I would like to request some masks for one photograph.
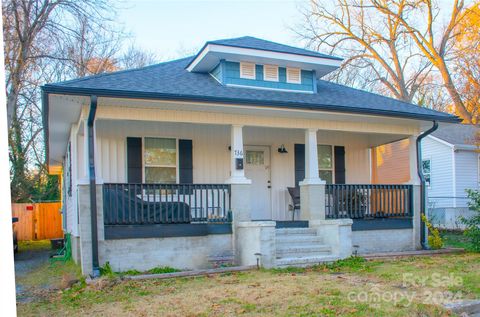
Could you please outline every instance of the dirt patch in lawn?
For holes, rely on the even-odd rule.
[[[440,294],[459,293],[463,299],[480,297],[480,254],[467,254],[438,256],[430,258],[412,258],[390,261],[366,261],[355,259],[328,266],[318,266],[308,269],[265,270],[190,278],[180,278],[168,280],[126,281],[119,280],[111,281],[100,288],[80,283],[69,289],[61,292],[52,292],[48,298],[31,303],[18,305],[19,316],[48,316],[55,315],[84,316],[235,316],[239,315],[290,316],[450,316],[429,294]],[[381,297],[385,294],[396,294],[397,298]]]
[[[67,288],[80,279],[80,271],[76,265],[72,262],[64,263],[49,263],[50,255],[54,252],[51,248],[49,239],[40,241],[23,241],[19,243],[19,251],[15,256],[15,266],[17,302],[27,302],[36,301],[50,297],[52,292]]]

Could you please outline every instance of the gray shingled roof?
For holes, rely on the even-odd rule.
[[[220,45],[236,47],[263,50],[276,52],[289,53],[293,54],[300,55],[325,58],[339,60],[343,60],[342,58],[320,53],[318,52],[290,46],[269,41],[249,36],[245,36],[243,37],[235,38],[218,40],[212,41],[207,42],[206,44],[216,44]]]
[[[459,124],[452,126],[450,125],[445,127],[441,127],[436,131],[432,133],[432,135],[449,143],[453,145],[472,145],[476,144],[475,140],[476,134],[480,133],[480,129],[473,125],[463,124]]]
[[[317,81],[317,93],[288,92],[223,86],[208,74],[188,72],[185,68],[193,57],[182,59],[158,64],[142,68],[98,75],[59,83],[44,85],[43,91],[49,93],[107,96],[130,98],[144,98],[176,100],[201,101],[282,107],[355,113],[362,113],[429,120],[457,122],[457,118],[449,114],[432,110],[390,98],[360,90],[321,80]]]

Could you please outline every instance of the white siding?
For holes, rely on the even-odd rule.
[[[478,182],[478,153],[473,151],[458,151],[454,153],[455,157],[455,165],[456,193],[456,197],[466,197],[466,189],[479,189]],[[455,207],[467,207],[467,199],[457,198]]]
[[[426,137],[422,142],[422,159],[431,159],[431,184],[427,187],[427,191],[429,199],[429,202],[435,204],[430,207],[451,207],[453,204],[454,190],[453,183],[453,149],[447,145],[440,142],[429,137]],[[449,198],[438,198],[440,197],[451,197]]]
[[[230,153],[228,149],[230,142],[230,127],[218,125],[197,125],[199,124],[101,120],[96,123],[97,144],[96,161],[97,177],[105,182],[127,182],[126,171],[126,138],[150,136],[155,137],[167,137],[183,139],[192,139],[193,145],[193,182],[198,183],[223,183],[228,179],[230,171]],[[304,131],[296,129],[263,128],[246,126],[243,130],[245,145],[262,145],[270,147],[271,157],[272,211],[274,219],[290,219],[291,215],[288,210],[289,198],[287,191],[287,186],[294,186],[294,143],[304,143]],[[370,172],[368,142],[368,135],[333,131],[318,131],[318,144],[324,144],[341,145],[345,146],[346,156],[346,183],[370,183]],[[276,150],[283,143],[288,151],[288,154],[281,154]]]

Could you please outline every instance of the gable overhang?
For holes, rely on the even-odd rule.
[[[45,148],[47,166],[48,166],[49,173],[53,174],[61,168],[63,164],[63,160],[66,153],[66,149],[70,138],[71,129],[73,124],[78,123],[81,116],[82,107],[87,98],[83,96],[52,94],[43,91],[42,96],[42,117],[44,129]]]
[[[318,79],[337,69],[341,66],[342,59],[336,58],[317,57],[306,55],[288,53],[273,51],[222,45],[207,43],[185,68],[191,72],[196,72],[209,73],[222,60],[237,62],[250,62],[258,64],[274,64],[283,67],[294,67],[302,69],[314,71]]]

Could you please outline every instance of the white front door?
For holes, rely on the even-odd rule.
[[[251,191],[252,212],[251,216],[252,220],[272,220],[271,205],[270,161],[270,148],[267,146],[245,146],[245,174],[248,179],[252,180]]]

